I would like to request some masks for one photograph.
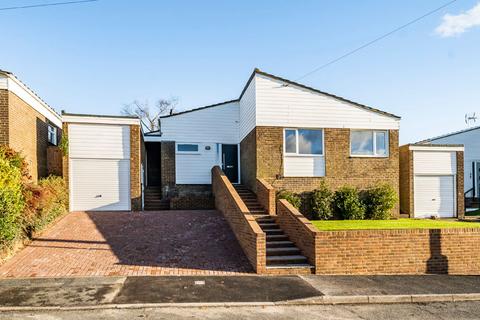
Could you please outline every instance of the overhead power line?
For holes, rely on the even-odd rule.
[[[452,0],[416,18],[378,37],[350,51],[321,65],[317,67],[305,74],[294,80],[297,81],[303,79],[331,65],[356,53],[357,52],[378,42],[401,30],[406,28],[411,25],[429,16],[458,1],[459,0]]]
[[[0,8],[0,11],[14,10],[23,9],[36,8],[43,7],[56,6],[67,5],[76,4],[100,1],[98,0],[79,0],[77,1],[69,1],[52,3],[48,3],[33,5],[20,6],[10,7],[6,7]]]

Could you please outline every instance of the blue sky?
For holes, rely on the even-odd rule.
[[[187,109],[237,98],[254,67],[290,79],[295,79],[318,66],[443,4],[445,1],[432,0],[376,1],[372,0],[354,1],[205,1],[103,0],[87,4],[8,11],[0,11],[0,29],[2,33],[0,49],[0,69],[12,71],[55,109],[81,113],[118,114],[123,105],[136,99],[153,101],[158,98],[179,97],[178,109]],[[460,0],[443,10],[388,38],[301,81],[307,85],[402,116],[401,129],[401,143],[411,142],[465,127],[464,116],[466,112],[480,112],[480,31],[472,12],[471,26],[459,31],[458,25],[465,26],[464,20],[457,23],[457,29],[442,17],[466,13],[477,5],[478,0]],[[45,3],[49,1],[0,0],[0,7]]]

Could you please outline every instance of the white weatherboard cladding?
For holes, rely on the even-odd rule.
[[[464,192],[472,188],[475,177],[472,171],[472,162],[480,162],[480,127],[479,129],[463,132],[446,137],[437,139],[431,141],[432,144],[464,144]]]
[[[238,143],[239,135],[239,102],[232,102],[226,104],[207,108],[199,110],[161,119],[161,129],[162,135],[160,140],[169,141],[184,141],[230,143],[234,144]]]
[[[456,152],[429,151],[413,151],[414,169],[414,174],[447,174],[449,175],[456,174],[457,167],[456,162]]]
[[[455,176],[451,175],[437,176],[424,176],[418,175],[414,177],[414,218],[428,218],[433,215],[446,218],[447,217],[455,217]]]
[[[71,124],[68,126],[69,148],[69,153],[71,158],[129,159],[130,157],[130,129],[128,125],[111,125],[89,124]]]
[[[70,185],[71,199],[70,207],[71,211],[84,211],[97,210],[101,211],[114,210],[130,210],[130,160],[101,159],[70,159]]]
[[[287,177],[320,177],[325,176],[325,160],[324,156],[296,156],[286,155],[284,158],[284,175]]]
[[[176,152],[175,158],[176,182],[178,184],[211,184],[211,168],[219,164],[219,145],[214,143],[199,143],[199,153],[189,152]],[[206,150],[206,147],[210,147],[210,150]],[[178,142],[181,143],[192,143],[190,142]]]
[[[0,89],[8,89],[8,78],[5,76],[1,74],[0,75]]]
[[[250,132],[256,125],[256,81],[255,77],[254,77],[245,91],[239,103],[240,105],[239,115],[240,123],[240,141],[247,136]]]
[[[257,74],[255,78],[256,84],[256,126],[265,126],[295,127],[304,128],[346,128],[369,129],[399,129],[399,119],[380,114],[376,112],[367,110],[344,101],[291,84],[286,87],[284,82],[265,76]]]

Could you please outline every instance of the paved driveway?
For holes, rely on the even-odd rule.
[[[132,213],[126,212],[78,212],[69,214],[35,240],[0,268],[0,277],[32,277],[140,275],[221,275],[253,272],[250,265],[229,227],[221,214],[213,210],[198,210],[196,211],[167,211]]]

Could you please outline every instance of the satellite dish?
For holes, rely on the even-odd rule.
[[[470,126],[475,124],[478,118],[475,112],[471,113],[469,113],[465,114],[465,122],[467,126]]]

